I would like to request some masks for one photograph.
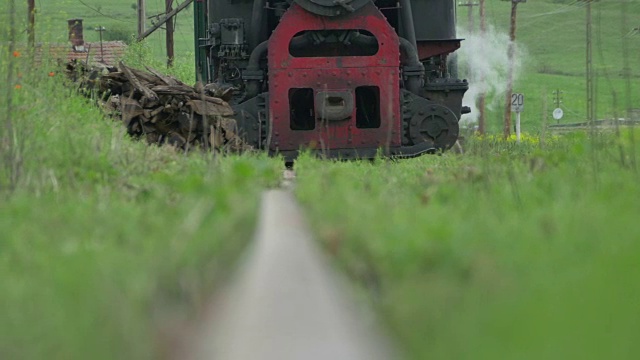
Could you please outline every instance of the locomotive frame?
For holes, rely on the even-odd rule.
[[[221,97],[232,105],[240,136],[255,148],[281,155],[292,161],[303,148],[335,158],[372,158],[381,150],[388,156],[411,157],[447,149],[455,145],[459,132],[458,119],[470,109],[462,106],[462,98],[468,87],[466,80],[458,79],[454,54],[462,41],[455,36],[455,2],[450,0],[302,0],[195,0],[196,73],[206,92]]]

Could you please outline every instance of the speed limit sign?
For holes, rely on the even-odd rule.
[[[513,93],[511,96],[511,111],[519,113],[523,111],[524,105],[524,95],[521,93]]]

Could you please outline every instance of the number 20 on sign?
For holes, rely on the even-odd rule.
[[[521,93],[513,93],[511,96],[511,111],[519,113],[523,111],[524,105],[524,95]]]
[[[516,112],[516,138],[518,143],[520,143],[521,137],[520,119],[520,115],[523,110],[524,104],[524,95],[521,93],[513,93],[511,96],[511,111]]]

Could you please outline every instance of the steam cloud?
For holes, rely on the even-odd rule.
[[[466,77],[469,81],[469,88],[463,99],[463,105],[471,108],[471,113],[462,116],[460,122],[468,126],[478,124],[479,114],[477,100],[482,93],[486,93],[485,102],[487,110],[502,109],[505,99],[504,97],[507,89],[508,69],[509,63],[508,56],[509,38],[508,34],[498,32],[492,27],[488,26],[484,36],[477,32],[469,35],[466,29],[458,29],[459,37],[464,38],[461,48],[457,50],[459,74],[461,78]],[[516,52],[514,66],[514,80],[516,80],[522,66],[522,60],[526,57],[524,49],[516,43]]]

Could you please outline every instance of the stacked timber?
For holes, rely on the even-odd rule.
[[[67,76],[78,84],[81,92],[96,99],[109,115],[121,121],[131,136],[144,139],[151,144],[167,144],[183,149],[198,148],[237,152],[251,149],[237,134],[237,126],[233,116],[234,112],[228,103],[219,97],[212,96],[214,92],[201,86],[192,87],[171,76],[164,75],[148,66],[146,71],[129,67],[120,62],[118,67],[91,68],[87,69],[82,63],[72,62],[67,65]]]

